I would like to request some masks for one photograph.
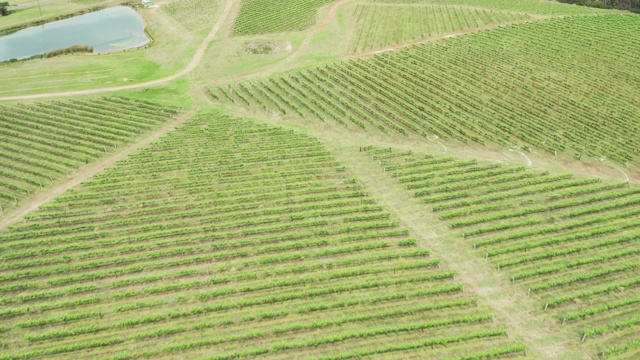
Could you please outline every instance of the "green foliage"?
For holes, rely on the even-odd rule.
[[[380,4],[359,4],[354,12],[353,16],[357,20],[356,33],[350,48],[351,52],[356,53],[382,49],[392,46],[444,35],[460,33],[471,30],[489,27],[493,25],[520,22],[531,18],[528,14],[486,10],[486,9],[428,5],[420,6],[404,6]]]
[[[375,2],[382,3],[397,3],[438,5],[455,5],[473,7],[478,7],[495,10],[503,10],[551,16],[574,15],[581,15],[599,13],[603,12],[592,9],[564,4],[554,1],[520,0],[516,1],[510,0],[375,0]],[[602,0],[606,2],[611,0]]]
[[[626,0],[628,1],[620,0],[559,0],[560,2],[565,3],[600,8],[612,8],[617,9],[628,10],[636,12],[640,12],[640,0]]]
[[[405,240],[400,240],[398,243],[399,246],[404,247],[412,247],[417,245],[417,243],[416,239],[403,239]]]
[[[234,25],[233,32],[235,36],[269,33],[304,30],[315,23],[316,12],[318,8],[335,0],[242,0],[240,12],[237,17]]]
[[[93,53],[93,46],[74,45],[61,49],[54,50],[46,53],[44,55],[45,58],[49,58],[64,55],[78,53]]]
[[[405,151],[373,148],[367,154],[375,154],[373,161],[407,190],[423,197],[436,213],[446,212],[439,217],[462,237],[462,241],[477,249],[480,256],[506,274],[511,283],[524,283],[528,295],[535,298],[542,310],[554,313],[564,326],[569,326],[582,335],[582,341],[610,331],[633,331],[640,323],[634,315],[640,307],[637,292],[640,279],[637,274],[640,237],[640,187],[626,183],[606,182],[598,178],[575,179],[569,175],[557,175],[509,166],[465,161],[413,154],[409,157]],[[607,355],[633,348],[633,343],[628,343],[624,336],[597,339]],[[529,176],[513,177],[521,172]],[[464,189],[464,196],[460,197],[460,189]],[[620,320],[631,315],[631,319]]]
[[[629,102],[620,102],[617,94],[637,92],[637,81],[615,75],[622,68],[632,74],[636,72],[637,60],[628,54],[632,46],[626,41],[640,30],[640,17],[614,14],[600,16],[556,18],[533,23],[509,26],[490,31],[410,47],[405,49],[299,71],[266,79],[226,85],[210,90],[215,98],[260,111],[319,121],[329,121],[347,127],[369,131],[394,131],[403,135],[414,134],[428,138],[482,144],[492,143],[512,147],[518,145],[556,155],[579,153],[585,158],[602,158],[624,165],[634,163],[640,153],[638,141],[640,135],[632,120],[640,115],[640,110]],[[579,7],[555,4],[561,8],[584,9]],[[551,6],[552,2],[536,2],[539,6]],[[461,191],[456,198],[466,197],[465,192]],[[583,37],[585,30],[593,36]]]
[[[6,16],[10,14],[11,13],[8,8],[10,6],[9,2],[0,2],[0,16]]]

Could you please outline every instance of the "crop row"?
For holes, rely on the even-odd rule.
[[[435,36],[475,29],[497,24],[508,23],[530,19],[529,15],[522,13],[510,13],[483,9],[446,6],[402,6],[375,4],[360,4],[355,8],[353,16],[356,20],[356,33],[351,48],[351,52],[355,53],[381,49],[386,47],[424,39]]]
[[[314,24],[317,10],[321,6],[331,2],[333,0],[282,0],[275,2],[267,0],[242,0],[240,11],[234,23],[233,32],[235,36],[302,30]]]
[[[384,160],[374,160],[379,166],[394,170],[385,172],[397,180],[406,178],[419,179],[420,187],[408,189],[407,185],[414,182],[398,181],[398,186],[421,196],[422,202],[427,203],[438,213],[448,209],[440,217],[451,229],[491,264],[505,274],[505,280],[522,285],[527,294],[538,299],[540,307],[553,313],[564,323],[576,328],[587,339],[600,332],[624,326],[621,317],[638,309],[638,292],[637,257],[640,252],[640,210],[637,206],[640,187],[628,183],[610,182],[592,178],[580,179],[520,169],[532,176],[509,180],[492,174],[506,172],[513,167],[500,165],[481,172],[476,171],[482,164],[469,161],[467,166],[459,167],[460,162],[447,158],[443,163],[430,156],[426,157],[404,151],[386,150]],[[609,337],[598,340],[598,348],[626,347],[623,338]],[[476,186],[457,187],[468,179],[474,179],[475,174],[484,174],[479,180],[471,180]],[[371,149],[363,153],[376,157],[381,150]],[[589,318],[588,323],[574,321]]]
[[[5,348],[13,357],[45,356],[64,344],[64,356],[75,356],[98,340],[119,339],[106,347],[92,346],[91,357],[124,357],[131,348],[154,349],[156,355],[187,357],[204,352],[218,358],[290,351],[312,351],[319,356],[335,354],[326,344],[367,339],[385,346],[422,337],[422,329],[445,328],[447,336],[464,345],[452,350],[452,356],[475,352],[489,352],[518,343],[506,338],[494,344],[490,336],[500,324],[456,281],[454,272],[443,268],[440,261],[429,257],[429,251],[418,246],[418,240],[368,194],[354,178],[327,153],[318,140],[301,134],[216,115],[201,115],[184,123],[179,129],[61,197],[2,234],[0,278],[2,282],[0,317],[6,325],[5,335],[17,339]],[[429,358],[435,351],[428,346],[415,348]],[[381,319],[393,319],[396,325],[388,328]],[[308,336],[321,328],[322,336]],[[265,338],[273,344],[264,350]],[[484,334],[466,338],[468,332]]]
[[[631,104],[621,104],[615,114],[607,110],[617,102],[617,93],[636,87],[634,82],[613,80],[612,70],[597,64],[618,61],[630,79],[637,66],[633,58],[628,56],[628,45],[619,42],[640,28],[640,21],[635,17],[613,15],[553,19],[518,25],[376,55],[369,58],[346,61],[262,80],[220,86],[210,91],[219,101],[230,101],[240,106],[322,121],[334,121],[339,124],[369,130],[396,131],[402,134],[485,144],[490,141],[501,145],[543,150],[555,155],[563,153],[579,158],[594,157],[623,164],[632,162],[640,154],[637,130],[632,119],[637,118],[640,109]],[[580,93],[583,100],[558,101],[567,90]],[[584,51],[597,52],[575,67],[573,59],[586,58]],[[581,35],[586,32],[596,34],[588,40]],[[613,41],[606,34],[616,34]]]

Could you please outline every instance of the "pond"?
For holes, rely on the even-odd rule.
[[[93,46],[93,53],[103,53],[140,47],[148,44],[150,40],[144,31],[145,24],[138,14],[130,7],[118,6],[21,30],[12,34],[0,37],[0,62],[12,59],[22,59],[75,45],[84,45]]]

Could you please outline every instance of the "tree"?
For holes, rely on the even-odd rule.
[[[1,16],[5,16],[9,15],[10,11],[8,10],[9,4],[8,2],[0,2],[0,14]]]

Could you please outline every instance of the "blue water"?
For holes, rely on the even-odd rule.
[[[145,25],[141,18],[132,8],[123,6],[114,7],[50,23],[21,30],[12,34],[0,37],[0,61],[12,59],[21,59],[45,53],[53,50],[60,49],[75,45],[92,45],[94,53],[102,53],[139,47],[148,44],[150,40],[144,31]]]

